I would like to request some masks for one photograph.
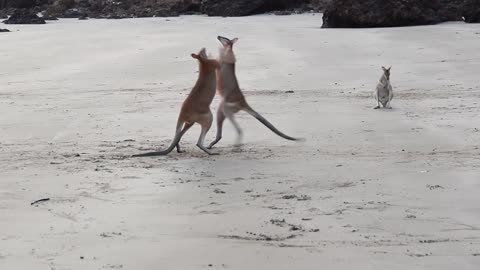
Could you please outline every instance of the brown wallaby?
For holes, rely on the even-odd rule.
[[[375,97],[377,101],[377,106],[373,109],[377,109],[381,108],[380,103],[385,108],[392,109],[391,105],[391,101],[393,98],[393,90],[392,86],[390,82],[390,73],[391,67],[388,68],[388,69],[382,66],[383,73],[376,87],[375,93]]]
[[[222,128],[225,118],[228,118],[234,126],[238,134],[237,140],[235,145],[238,146],[241,140],[242,132],[233,115],[241,110],[246,111],[279,136],[288,140],[298,140],[281,132],[263,117],[249,106],[239,86],[235,72],[235,67],[236,59],[233,50],[233,46],[238,40],[238,38],[230,39],[220,36],[216,38],[221,42],[222,46],[220,50],[219,60],[221,68],[217,71],[217,87],[222,99],[217,112],[217,130],[216,139],[206,148],[211,149],[215,144],[221,140],[222,136]]]
[[[199,123],[201,126],[201,133],[197,143],[198,147],[210,155],[215,155],[218,153],[213,153],[206,149],[203,144],[205,137],[213,122],[213,116],[210,109],[210,105],[215,95],[216,89],[216,70],[220,68],[220,64],[217,60],[208,58],[205,48],[202,48],[198,54],[191,53],[191,56],[199,61],[199,75],[196,83],[189,95],[183,103],[178,119],[175,134],[173,141],[169,147],[163,151],[151,152],[132,156],[135,157],[140,157],[166,155],[170,153],[177,146],[177,152],[181,153],[179,143],[181,138],[195,123]]]

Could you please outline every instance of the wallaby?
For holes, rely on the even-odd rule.
[[[217,130],[216,139],[206,148],[211,149],[215,144],[221,140],[222,136],[222,128],[225,118],[228,118],[234,126],[238,134],[235,145],[239,147],[241,140],[242,132],[233,115],[241,110],[245,111],[254,117],[271,130],[278,135],[289,140],[298,140],[298,139],[288,136],[281,132],[263,117],[249,106],[239,86],[235,72],[235,67],[236,59],[233,50],[233,45],[238,41],[238,37],[231,40],[225,37],[219,36],[216,38],[221,42],[222,46],[220,50],[219,60],[221,68],[217,71],[217,87],[222,99],[221,100],[217,113]]]
[[[202,48],[198,54],[191,53],[191,56],[199,61],[199,75],[196,83],[189,95],[183,103],[178,119],[175,134],[173,141],[169,147],[162,151],[145,153],[143,154],[135,155],[132,157],[140,157],[166,155],[170,153],[177,146],[177,152],[182,153],[179,144],[181,138],[195,123],[199,123],[201,126],[201,133],[197,143],[198,147],[210,155],[215,155],[218,153],[212,153],[204,147],[204,139],[213,122],[213,116],[210,107],[216,92],[216,70],[220,68],[218,60],[208,58],[205,48]]]
[[[381,108],[380,103],[385,108],[392,109],[391,105],[391,101],[393,98],[393,89],[390,82],[390,72],[391,68],[390,66],[387,70],[386,68],[382,66],[383,73],[378,84],[377,84],[375,92],[375,97],[377,101],[377,106],[373,109],[377,109]]]

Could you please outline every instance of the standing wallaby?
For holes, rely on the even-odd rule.
[[[233,46],[238,40],[238,38],[230,39],[220,36],[217,37],[223,46],[220,50],[219,60],[221,67],[217,72],[217,86],[222,99],[217,112],[217,132],[216,139],[206,148],[211,149],[222,137],[222,128],[225,118],[228,118],[234,126],[238,134],[237,140],[235,144],[237,146],[241,143],[242,132],[233,115],[241,110],[245,111],[254,117],[271,130],[278,135],[289,140],[297,140],[297,139],[286,135],[278,130],[268,121],[249,106],[239,86],[235,72],[235,67],[236,59],[233,50]]]
[[[393,98],[393,89],[390,82],[390,72],[391,68],[390,66],[387,70],[386,68],[382,66],[383,74],[381,77],[379,82],[376,87],[375,93],[375,97],[377,101],[377,106],[373,109],[377,109],[381,108],[380,103],[385,108],[392,109],[391,105],[391,101]]]
[[[143,154],[135,155],[132,157],[140,157],[166,155],[172,151],[177,146],[177,152],[182,153],[179,144],[181,138],[195,123],[199,123],[201,126],[201,133],[197,143],[198,147],[210,155],[215,155],[218,153],[213,153],[206,149],[203,144],[205,137],[213,122],[213,116],[210,109],[210,105],[216,93],[216,70],[220,68],[220,64],[217,60],[208,58],[205,48],[202,48],[198,54],[191,53],[191,56],[199,61],[199,75],[196,83],[189,95],[183,103],[178,119],[174,138],[172,143],[166,150],[155,152],[151,152]]]

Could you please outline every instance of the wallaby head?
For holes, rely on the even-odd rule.
[[[384,74],[388,81],[390,79],[390,75],[391,65],[388,69],[383,66],[382,65],[382,69],[384,73]]]
[[[207,57],[206,49],[204,48],[202,48],[198,53],[198,54],[193,53],[191,54],[192,58],[197,59],[199,62],[200,68],[201,70],[210,71],[221,68],[220,67],[220,65],[218,61],[214,59],[209,59],[208,55]]]
[[[222,46],[220,49],[220,53],[219,58],[220,62],[232,64],[236,62],[235,56],[233,52],[233,45],[238,41],[238,37],[231,40],[225,37],[219,36],[216,38],[221,42]]]

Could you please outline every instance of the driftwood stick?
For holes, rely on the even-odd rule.
[[[30,204],[32,205],[42,202],[48,201],[51,199],[49,198],[42,198],[44,199],[40,199],[33,202]]]

